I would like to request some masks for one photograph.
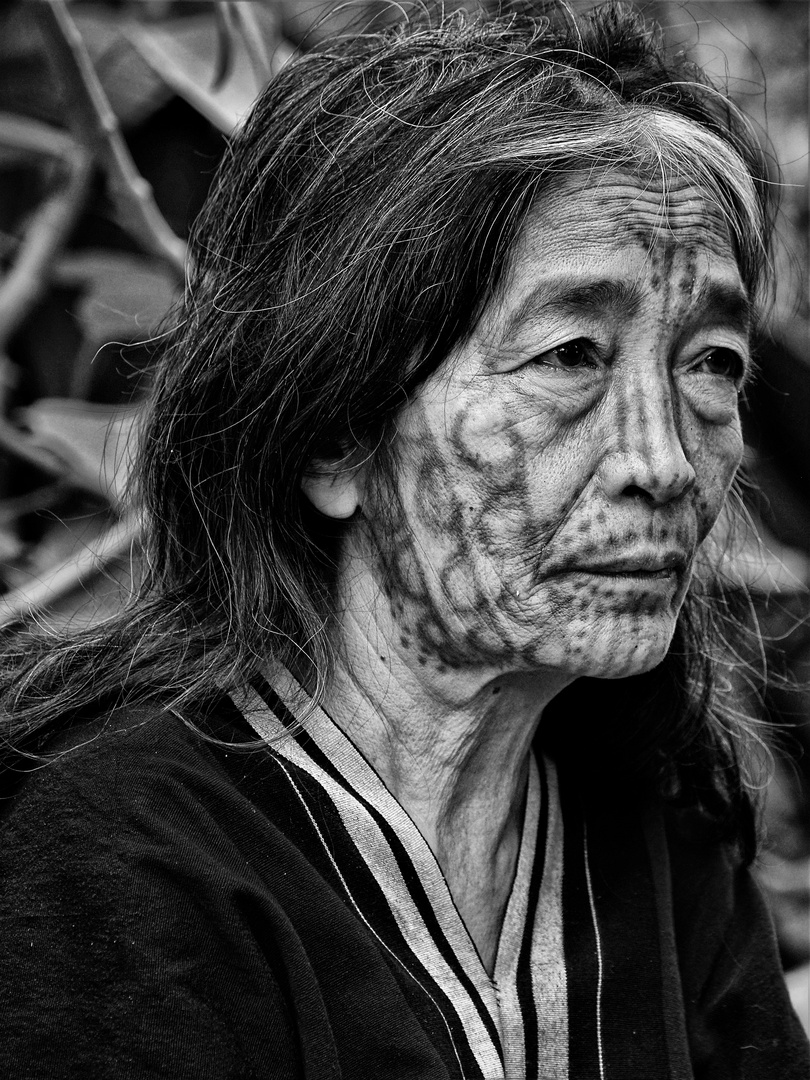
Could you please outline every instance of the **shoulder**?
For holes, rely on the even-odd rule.
[[[779,1078],[804,1080],[810,1067],[810,1051],[789,999],[781,967],[770,914],[749,862],[739,844],[718,839],[709,821],[702,821],[666,807],[652,828],[652,858],[658,865],[666,864],[668,917],[673,934],[693,1065],[706,1070],[699,1075],[725,1080]]]
[[[261,1060],[277,1060],[279,1076],[300,1075],[286,971],[300,972],[304,960],[274,888],[284,873],[273,862],[283,846],[271,824],[255,811],[221,763],[226,753],[173,715],[159,710],[117,712],[65,730],[47,747],[49,760],[28,772],[6,804],[0,842],[0,1005],[4,1018],[0,1073],[12,1076],[21,1065],[33,1077],[73,1075],[114,1076],[124,1060],[141,1076],[186,1075],[227,1076],[260,1074]],[[219,736],[229,734],[221,713],[215,719]],[[259,875],[254,852],[269,851]],[[264,952],[258,943],[269,936],[273,944]],[[271,755],[255,753],[265,763]]]
[[[198,730],[170,712],[157,708],[119,709],[84,722],[71,724],[53,736],[38,758],[6,772],[0,804],[0,823],[5,851],[16,843],[38,847],[59,837],[104,840],[122,846],[131,833],[157,829],[160,823],[180,836],[201,827],[207,818],[220,818],[240,796],[223,764],[224,750],[215,742],[246,742],[246,734],[239,730],[239,719],[225,699],[205,711],[204,729]]]

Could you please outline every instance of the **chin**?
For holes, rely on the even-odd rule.
[[[603,649],[595,648],[587,659],[586,666],[588,670],[582,673],[592,677],[607,679],[620,679],[645,673],[658,666],[664,659],[668,651],[674,631],[674,625],[671,630],[655,635],[642,635],[635,639],[629,638],[620,643],[614,642],[613,646]]]
[[[589,677],[605,679],[620,679],[642,674],[652,670],[664,660],[667,652],[666,648],[640,651],[639,655],[618,663],[613,659],[608,659],[601,665],[593,665],[592,669],[584,673]]]
[[[606,679],[620,679],[645,673],[658,666],[665,659],[675,631],[675,619],[651,619],[647,626],[639,626],[637,622],[631,627],[613,627],[609,633],[595,628],[583,629],[570,635],[574,640],[560,641],[557,658],[550,657],[546,649],[545,665],[565,670],[572,678],[587,677]]]

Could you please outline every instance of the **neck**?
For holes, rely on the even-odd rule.
[[[338,638],[341,658],[326,696],[325,707],[371,764],[417,826],[440,864],[457,907],[490,974],[494,967],[498,938],[517,863],[531,744],[546,703],[567,683],[546,673],[508,671],[482,665],[451,669],[439,664],[413,662],[413,651],[398,646],[398,635],[379,620],[346,616],[340,623]],[[342,610],[369,611],[369,606],[353,605]]]

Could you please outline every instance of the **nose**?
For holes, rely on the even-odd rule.
[[[642,498],[657,507],[679,498],[691,489],[695,482],[695,471],[684,450],[678,405],[669,372],[662,370],[640,372],[636,369],[616,378],[611,396],[612,405],[604,419],[611,430],[605,434],[610,448],[601,465],[603,487],[609,499]]]

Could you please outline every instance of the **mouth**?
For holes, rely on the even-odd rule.
[[[618,559],[576,567],[579,572],[621,578],[646,579],[670,579],[685,573],[690,561],[682,552],[672,552],[670,553],[646,553],[626,556]]]

